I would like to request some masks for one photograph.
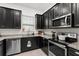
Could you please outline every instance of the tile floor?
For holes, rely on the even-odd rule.
[[[46,56],[46,55],[41,49],[37,49],[35,50],[34,50],[26,52],[20,54],[14,55],[17,56]]]

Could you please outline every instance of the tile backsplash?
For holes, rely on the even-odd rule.
[[[78,35],[78,42],[79,40],[79,28],[66,28],[62,29],[44,29],[43,31],[46,33],[51,33],[49,34],[53,33],[50,31],[53,31],[57,33],[62,32],[66,32],[73,33],[77,33]]]

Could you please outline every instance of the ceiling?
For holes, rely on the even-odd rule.
[[[54,3],[15,3],[15,4],[23,6],[30,8],[35,9],[39,11],[44,12],[50,8],[54,5],[56,4]]]

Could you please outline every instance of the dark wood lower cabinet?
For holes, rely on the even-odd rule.
[[[3,56],[3,41],[0,41],[0,56]]]
[[[35,38],[38,42],[38,48],[43,48],[43,37],[37,36],[39,37],[35,37]]]
[[[36,37],[29,37],[25,38],[21,38],[21,52],[29,51],[35,49],[39,48],[38,47],[38,41],[34,38]]]
[[[42,49],[45,54],[48,55],[48,39],[44,38],[43,39],[43,45]]]

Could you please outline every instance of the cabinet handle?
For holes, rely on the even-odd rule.
[[[79,52],[75,52],[75,53],[79,55]]]

